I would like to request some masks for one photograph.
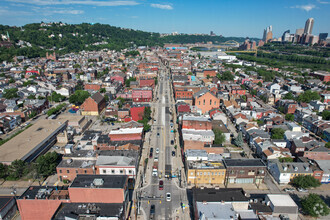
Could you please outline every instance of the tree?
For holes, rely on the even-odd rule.
[[[330,142],[327,142],[325,145],[325,147],[330,148]]]
[[[98,91],[101,93],[105,93],[106,91],[106,89],[104,88],[102,88]]]
[[[329,208],[326,203],[322,200],[320,196],[316,194],[310,194],[307,196],[303,197],[303,198],[301,201],[302,208],[305,213],[313,217],[325,216],[329,215],[330,211]]]
[[[50,101],[57,102],[61,102],[65,100],[66,98],[66,97],[62,95],[55,92],[53,92],[49,97],[48,95],[48,100]]]
[[[221,74],[217,74],[217,78],[224,81],[229,81],[234,80],[235,77],[230,71],[226,71]]]
[[[297,175],[299,176],[295,176],[291,181],[291,184],[296,187],[302,188],[306,188],[317,187],[321,185],[320,181],[316,179],[312,176],[308,175]]]
[[[136,81],[136,78],[134,77],[133,77],[126,79],[125,82],[126,87],[130,87],[130,82],[135,81]]]
[[[284,139],[284,133],[285,131],[281,128],[273,128],[271,131],[271,139]]]
[[[226,140],[226,138],[224,134],[218,129],[213,129],[213,131],[215,135],[214,144],[223,144]]]
[[[3,97],[7,99],[11,99],[16,98],[18,97],[18,93],[17,95],[18,89],[16,88],[13,88],[9,89],[5,89],[4,92]]]
[[[325,109],[322,113],[322,119],[325,120],[330,120],[330,111],[326,110]]]
[[[21,160],[14,160],[9,167],[9,178],[15,180],[19,179],[20,178],[26,174],[27,170],[26,162],[25,162]]]
[[[53,152],[49,152],[44,155],[38,157],[36,161],[36,170],[37,174],[43,177],[46,177],[55,173],[57,164],[58,162],[59,156],[54,150]]]
[[[295,98],[291,92],[288,92],[288,93],[284,95],[282,99],[292,100],[296,99]]]
[[[89,91],[80,90],[77,90],[76,92],[69,97],[69,102],[76,105],[80,105],[91,95],[87,92]]]
[[[279,161],[283,163],[284,162],[293,162],[293,158],[289,157],[281,157],[280,156]]]
[[[119,100],[118,107],[121,108],[122,108],[123,105],[125,101],[125,99],[121,97],[118,97],[117,100]]]
[[[243,139],[242,132],[240,131],[234,141],[234,144],[239,147],[242,147],[244,143]]]
[[[262,87],[262,83],[260,81],[256,84],[260,87]]]
[[[32,111],[28,116],[30,118],[32,118],[36,116],[37,114],[37,112],[36,111]]]
[[[285,120],[290,121],[294,121],[294,115],[292,114],[286,114],[285,116]]]
[[[308,103],[312,101],[313,100],[320,100],[321,97],[320,96],[318,93],[310,90],[308,90],[298,96],[297,101],[302,102]]]
[[[7,176],[8,170],[8,166],[2,163],[0,163],[0,178],[5,178]]]
[[[29,99],[36,99],[36,96],[32,94],[31,94],[26,98]]]

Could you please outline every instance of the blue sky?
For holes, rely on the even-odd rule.
[[[73,24],[85,22],[90,23],[101,23],[116,26],[163,33],[179,32],[180,33],[208,33],[212,30],[218,35],[228,36],[251,37],[256,37],[261,38],[265,27],[271,25],[273,26],[273,32],[275,37],[281,36],[284,31],[290,29],[292,34],[298,28],[303,28],[306,20],[312,16],[315,20],[313,34],[318,34],[321,32],[330,32],[330,0],[279,0],[275,1],[269,0],[175,0],[154,1],[138,0],[0,0],[0,20],[1,24],[21,26],[28,23],[39,22],[60,21]]]

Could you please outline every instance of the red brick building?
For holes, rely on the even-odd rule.
[[[130,110],[130,113],[132,120],[136,121],[141,120],[143,119],[144,111],[145,107],[149,106],[147,105],[133,105]]]
[[[123,84],[124,84],[126,77],[126,75],[122,73],[118,73],[110,77],[110,80],[113,81],[117,81],[122,83]]]
[[[90,161],[71,159],[66,159],[68,160],[62,160],[58,165],[56,169],[58,176],[59,181],[68,180],[71,182],[75,179],[78,174],[95,174],[94,165],[95,165],[95,161]]]
[[[122,203],[127,204],[128,200],[128,177],[124,175],[78,175],[72,183],[69,188],[70,201],[80,203],[78,202],[89,203]]]
[[[184,115],[182,121],[182,129],[187,129],[204,130],[212,130],[212,125],[211,120],[209,117],[197,116],[188,116]]]
[[[89,83],[84,85],[84,89],[87,90],[99,91],[101,88],[101,86],[102,85]]]
[[[110,131],[109,136],[111,141],[121,141],[138,140],[142,140],[143,129],[142,127],[140,128],[122,128],[118,130],[112,130]]]
[[[206,77],[208,76],[211,77],[211,78],[216,76],[217,72],[216,70],[208,69],[209,70],[204,70],[203,72],[203,76]]]
[[[152,95],[153,91],[152,89],[133,89],[132,92],[132,98],[133,102],[150,102],[152,101],[153,93]]]
[[[92,96],[86,99],[84,103],[80,106],[81,112],[82,110],[82,115],[98,115],[104,110],[106,106],[106,102],[103,96],[98,92]]]
[[[175,91],[175,97],[176,101],[178,99],[184,98],[185,99],[192,99],[193,95],[193,91],[191,90],[179,90],[179,89]]]
[[[139,82],[139,86],[140,88],[145,87],[154,88],[155,86],[155,79],[140,78]]]
[[[43,220],[49,220],[58,208],[61,203],[66,203],[70,202],[69,196],[68,194],[68,190],[57,190],[52,185],[46,188],[41,186],[30,186],[22,195],[17,201],[18,206],[20,214],[22,220],[36,220],[34,219]]]

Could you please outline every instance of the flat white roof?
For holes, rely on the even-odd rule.
[[[289,195],[285,194],[267,194],[267,195],[269,199],[273,204],[275,206],[286,206],[297,207],[297,205]]]
[[[143,129],[142,127],[138,128],[122,128],[118,130],[114,130],[110,131],[110,135],[113,134],[129,134],[142,133]]]

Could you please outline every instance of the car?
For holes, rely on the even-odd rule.
[[[159,148],[156,148],[156,152],[155,150],[156,154],[159,154]]]
[[[308,192],[308,190],[303,188],[298,188],[299,193],[300,192],[304,192],[304,193]]]
[[[154,162],[158,162],[158,158],[159,159],[157,155],[154,157]]]
[[[175,154],[175,151],[172,151],[172,155],[174,158]]]
[[[158,138],[160,135],[160,133],[157,133]]]
[[[171,140],[171,145],[174,145],[174,140]]]
[[[151,147],[150,149],[150,153],[153,153],[153,148]]]
[[[284,191],[287,192],[294,192],[294,189],[292,188],[285,188]]]
[[[167,192],[169,193],[166,193],[166,201],[171,201],[171,193]]]
[[[159,190],[163,190],[164,184],[163,180],[160,180],[159,183]]]
[[[149,158],[152,158],[153,157],[153,153],[151,152],[150,151]]]
[[[150,210],[150,219],[154,219],[155,213],[155,205],[151,205]]]

